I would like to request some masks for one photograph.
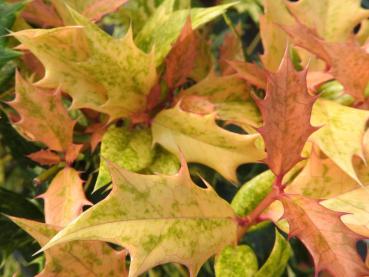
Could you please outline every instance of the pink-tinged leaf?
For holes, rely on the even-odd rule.
[[[117,252],[104,243],[92,241],[78,241],[76,242],[66,243],[45,251],[46,260],[44,270],[35,277],[60,277],[83,276],[89,277],[96,276],[106,277],[113,276],[127,277],[128,275],[125,265],[126,251]],[[46,244],[61,228],[56,226],[21,218],[9,217],[14,222],[34,238],[42,246]]]
[[[36,162],[42,165],[52,165],[57,164],[62,161],[61,160],[60,156],[53,152],[48,150],[40,150],[40,151],[29,154],[27,157]]]
[[[344,42],[327,42],[318,36],[315,31],[311,30],[300,22],[296,20],[296,24],[292,26],[284,26],[285,31],[290,35],[295,44],[309,51],[326,62],[330,68],[329,73],[344,86],[346,92],[359,101],[365,101],[365,91],[369,82],[369,53],[363,48],[352,38]]]
[[[44,144],[51,150],[62,152],[66,152],[72,143],[73,135],[73,130],[75,123],[69,116],[62,102],[60,92],[54,92],[36,87],[28,81],[22,78],[18,72],[16,75],[16,99],[9,103],[20,115],[20,120],[14,123],[15,127],[26,137],[30,140],[42,142]]]
[[[90,19],[96,21],[100,20],[103,16],[109,13],[113,12],[123,5],[123,4],[127,2],[129,0],[94,0],[84,9],[83,14],[84,15]]]
[[[267,72],[262,68],[255,64],[244,62],[235,61],[232,61],[228,62],[232,68],[236,71],[241,78],[245,80],[249,83],[258,87],[264,89],[266,88],[267,80]]]
[[[23,54],[21,58],[23,63],[24,63],[29,70],[34,74],[37,79],[41,79],[45,74],[45,70],[44,67],[40,61],[39,61],[35,55],[34,55],[29,51],[25,49],[21,51],[23,52]]]
[[[308,94],[306,79],[307,69],[300,72],[296,71],[286,51],[285,55],[279,69],[276,73],[269,73],[267,83],[266,95],[264,100],[256,99],[256,103],[261,111],[264,123],[263,127],[258,129],[264,139],[267,152],[266,162],[269,166],[275,175],[279,176],[283,175],[297,163],[302,159],[300,154],[308,138],[316,129],[310,125],[310,119],[313,105],[316,98]]]
[[[58,226],[65,226],[78,216],[82,211],[83,206],[92,204],[86,199],[83,188],[83,183],[79,176],[79,174],[75,169],[67,167],[62,170],[55,176],[47,190],[47,192],[39,197],[44,199],[45,205],[45,220],[47,224]]]
[[[220,48],[219,64],[223,75],[229,75],[235,73],[235,70],[230,65],[228,61],[233,60],[244,61],[243,47],[240,39],[234,31],[230,32],[229,32],[225,35],[223,43]]]
[[[180,105],[181,109],[187,112],[195,113],[197,114],[204,115],[213,113],[215,110],[215,105],[202,96],[190,95],[186,96],[184,96],[180,101]]]
[[[168,55],[165,62],[166,66],[165,79],[169,88],[173,89],[182,85],[187,81],[187,77],[189,77],[195,65],[195,61],[197,54],[197,50],[199,42],[197,35],[193,30],[190,18],[188,18],[182,30],[181,34]]]
[[[74,144],[70,144],[67,149],[65,155],[65,160],[67,164],[72,164],[77,158],[83,147],[83,144],[78,144],[80,145]]]
[[[91,134],[90,142],[90,146],[93,152],[95,150],[97,146],[102,140],[103,136],[105,133],[107,129],[107,125],[102,123],[97,123],[92,125],[91,125],[86,129],[86,133]]]
[[[369,270],[365,265],[357,252],[356,247],[357,240],[364,239],[353,232],[346,227],[341,220],[342,213],[338,213],[321,206],[316,200],[300,195],[285,195],[280,198],[285,209],[284,216],[288,221],[290,228],[290,238],[295,236],[302,241],[309,251],[313,258],[315,266],[315,277],[321,271],[328,271],[332,276],[339,277],[366,276],[369,274]]]
[[[39,26],[44,28],[51,27],[56,27],[63,26],[63,22],[52,5],[47,4],[42,0],[34,0],[29,2],[29,3],[25,9],[22,13],[23,18],[31,23]]]

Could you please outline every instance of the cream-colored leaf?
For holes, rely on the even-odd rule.
[[[113,189],[110,195],[105,199],[86,211],[76,220],[60,232],[45,246],[44,250],[62,243],[77,240],[99,240],[106,241],[120,245],[129,250],[131,261],[129,276],[134,277],[159,264],[174,262],[184,264],[189,268],[191,276],[195,276],[203,263],[212,255],[219,252],[227,245],[235,242],[236,238],[237,227],[232,209],[227,202],[217,196],[212,188],[203,189],[195,185],[191,179],[187,167],[184,163],[181,170],[177,175],[172,176],[158,175],[142,175],[130,172],[113,164],[108,164],[113,180]]]
[[[178,156],[179,156],[181,151],[188,162],[197,162],[208,166],[216,170],[226,178],[237,183],[236,170],[241,164],[257,162],[265,157],[261,138],[259,134],[243,135],[230,132],[217,126],[215,120],[217,115],[211,114],[201,115],[184,111],[178,105],[174,108],[165,110],[158,114],[153,122],[152,128],[154,141]],[[223,162],[218,162],[220,157]]]
[[[146,107],[146,98],[157,79],[153,53],[147,55],[135,46],[130,30],[123,39],[114,39],[100,29],[95,25],[75,11],[71,11],[75,21],[79,26],[62,27],[49,30],[33,29],[21,31],[13,34],[26,47],[41,60],[46,69],[46,76],[37,84],[44,87],[59,87],[73,97],[72,108],[90,108],[109,115],[111,120],[132,115],[144,111]]]

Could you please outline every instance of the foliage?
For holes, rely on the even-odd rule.
[[[208,1],[166,0],[0,1],[0,213],[0,273],[4,276],[214,276],[226,277],[303,276],[368,276],[369,272],[366,240],[369,236],[369,188],[369,134],[367,127],[369,116],[369,54],[366,42],[369,36],[369,10],[358,0],[302,0],[296,1],[274,0]]]

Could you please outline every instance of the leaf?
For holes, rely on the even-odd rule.
[[[310,139],[312,141],[333,161],[345,172],[352,178],[360,184],[360,180],[359,180],[352,164],[352,159],[354,155],[358,155],[359,157],[363,157],[363,153],[362,144],[364,133],[369,116],[369,112],[340,105],[332,101],[320,100],[315,103],[313,110],[312,121],[313,126],[322,126],[319,130],[312,135]]]
[[[279,69],[276,73],[268,73],[267,87],[265,99],[256,99],[256,103],[261,111],[264,123],[263,127],[259,128],[258,131],[263,137],[267,151],[267,155],[266,162],[276,176],[282,176],[290,170],[295,164],[301,160],[301,153],[307,139],[316,129],[310,123],[310,118],[313,104],[317,98],[309,95],[307,88],[306,79],[307,69],[300,72],[295,71],[287,50]]]
[[[267,260],[257,273],[253,276],[258,277],[270,276],[277,277],[282,276],[288,263],[289,258],[292,254],[292,250],[287,240],[279,233],[277,229],[275,231],[275,241],[274,246]]]
[[[73,16],[68,12],[68,7],[70,7],[78,12],[87,18],[94,21],[98,21],[105,15],[109,13],[113,12],[129,0],[67,0],[50,0],[55,6],[57,8],[58,12],[62,17],[66,25],[74,25]]]
[[[52,165],[57,164],[62,161],[61,157],[57,154],[49,150],[40,150],[40,151],[29,154],[27,157],[36,162],[42,165]]]
[[[146,98],[157,79],[153,53],[147,55],[137,48],[133,41],[130,30],[123,39],[114,39],[97,27],[87,19],[71,10],[75,23],[83,27],[74,26],[58,28],[49,30],[42,30],[32,29],[22,31],[12,34],[37,56],[46,68],[46,76],[36,84],[41,86],[54,88],[58,86],[73,97],[72,108],[89,108],[109,115],[111,120],[123,117],[127,117],[144,111],[146,107]]]
[[[155,152],[155,156],[153,161],[151,165],[148,168],[151,174],[158,174],[173,175],[177,174],[180,168],[180,164],[179,160],[176,156],[171,153],[160,147],[157,147]]]
[[[142,49],[147,52],[154,48],[155,48],[155,55],[156,65],[160,65],[166,56],[170,51],[172,43],[174,43],[178,37],[188,17],[190,16],[193,30],[198,28],[220,15],[230,7],[236,3],[234,3],[207,8],[197,8],[174,11],[174,0],[165,0],[159,8],[155,12],[146,23],[137,35],[135,39],[136,44]]]
[[[296,236],[303,242],[313,257],[316,274],[324,269],[334,276],[364,276],[368,274],[369,270],[362,261],[356,249],[356,242],[362,238],[348,229],[342,222],[340,218],[341,214],[330,210],[322,206],[315,200],[299,195],[285,195],[281,198],[285,211],[284,216],[287,220],[290,226],[290,237]]]
[[[43,28],[52,27],[58,27],[63,26],[63,22],[52,5],[48,4],[43,0],[33,0],[28,4],[22,13],[22,15],[27,22],[31,23]]]
[[[187,167],[184,163],[179,174],[173,176],[157,175],[142,175],[130,172],[113,164],[109,163],[109,167],[113,181],[113,189],[109,196],[85,212],[76,220],[56,235],[42,250],[46,250],[55,245],[75,240],[84,240],[89,239],[106,241],[120,245],[128,249],[131,257],[131,262],[129,276],[134,277],[157,265],[172,262],[184,264],[189,268],[191,276],[195,276],[203,263],[211,256],[219,251],[228,244],[235,242],[237,226],[233,218],[233,212],[229,205],[210,188],[204,189],[196,186],[191,180]]]
[[[313,151],[305,167],[287,188],[287,193],[299,194],[321,200],[325,200],[320,204],[334,211],[345,213],[341,218],[343,222],[347,226],[353,231],[364,236],[369,236],[369,225],[367,219],[369,215],[369,208],[367,198],[368,194],[367,187],[359,187],[356,182],[332,161],[328,158],[324,158],[319,155],[318,151]],[[368,167],[361,160],[355,159],[355,168],[359,178],[363,183],[367,184],[369,180]]]
[[[236,277],[237,276],[249,277],[254,276],[258,269],[258,263],[257,258],[253,250],[249,246],[245,245],[241,245],[233,247],[230,246],[226,247],[216,259],[215,266],[215,275],[220,277],[223,276],[231,277],[232,276]]]
[[[235,61],[231,61],[232,62],[229,62],[230,66],[236,70],[240,77],[244,79],[251,84],[263,89],[266,89],[267,79],[267,72],[262,68],[255,64],[244,62]]]
[[[14,123],[14,124],[20,132],[30,140],[42,142],[44,144],[50,149],[60,152],[67,152],[69,147],[73,142],[73,130],[75,123],[69,116],[63,104],[60,92],[54,92],[38,88],[25,79],[18,73],[16,75],[16,96],[14,101],[8,103],[20,114],[20,120]]]
[[[287,3],[288,8],[300,21],[305,23],[308,26],[317,30],[318,34],[328,41],[333,42],[342,42],[352,35],[352,32],[357,24],[368,18],[369,14],[368,10],[361,7],[361,0],[325,0],[321,1],[309,0],[302,0],[295,3]]]
[[[23,1],[16,3],[7,3],[3,0],[0,0],[0,15],[1,13],[0,22],[0,69],[9,61],[16,58],[20,55],[19,53],[10,49],[6,47],[8,40],[7,36],[9,31],[12,27],[15,21],[17,12],[18,12],[22,9],[24,5]]]
[[[88,205],[92,205],[87,199],[84,193],[83,187],[83,183],[79,176],[78,172],[72,168],[66,167],[57,174],[53,179],[46,192],[38,197],[44,199],[45,205],[44,209],[45,213],[45,222],[48,224],[58,226],[65,226],[82,213],[83,206]]]
[[[223,75],[229,75],[233,73],[234,73],[228,62],[230,60],[235,60],[244,61],[245,59],[243,51],[243,47],[242,42],[236,31],[230,31],[225,34],[223,43],[220,48],[219,52],[219,64]],[[237,31],[239,31],[240,28],[239,27]]]
[[[262,148],[259,134],[241,135],[227,131],[217,126],[215,122],[216,117],[214,113],[203,115],[187,112],[181,109],[179,104],[176,107],[162,111],[154,118],[152,128],[154,142],[158,143],[171,152],[179,156],[181,151],[188,162],[197,162],[209,166],[217,171],[226,178],[237,183],[236,172],[237,167],[242,164],[256,162],[265,157]],[[219,157],[222,157],[222,163],[217,162]]]
[[[95,190],[103,187],[111,182],[111,178],[105,161],[111,161],[122,167],[134,172],[138,172],[148,167],[152,162],[155,154],[152,145],[152,136],[149,129],[143,129],[131,130],[127,127],[118,127],[112,126],[105,134],[102,141],[101,150],[100,154],[101,158],[99,173],[95,186]]]
[[[326,62],[331,67],[329,73],[333,75],[345,88],[346,92],[353,96],[356,100],[365,101],[365,92],[367,88],[369,80],[369,75],[366,69],[369,65],[369,53],[363,48],[352,38],[344,42],[334,43],[322,40],[315,32],[304,25],[300,22],[296,21],[295,25],[283,27],[291,37],[295,44],[313,53]]]
[[[262,12],[262,0],[239,0],[235,6],[235,9],[240,13],[248,13],[252,19],[256,22],[260,21],[259,20],[260,15]],[[219,2],[223,4],[226,3],[235,2],[232,0],[223,0]]]
[[[275,178],[274,174],[270,171],[265,171],[252,179],[243,185],[237,193],[232,200],[231,205],[233,209],[238,216],[245,216],[255,209],[260,202],[269,194],[272,189],[273,182]]]
[[[114,275],[121,276],[127,276],[125,268],[125,255],[121,252],[116,252],[106,245],[100,242],[70,242],[45,251],[46,261],[45,267],[43,271],[37,275],[38,277],[55,276],[65,277],[74,276],[102,276],[106,277]],[[32,236],[42,246],[46,244],[61,228],[38,222],[20,218],[10,217],[10,219]]]
[[[194,68],[197,55],[197,49],[199,46],[199,39],[196,33],[192,29],[191,19],[189,17],[185,24],[179,37],[166,58],[165,62],[166,66],[166,69],[164,77],[169,88],[172,90],[184,84]]]

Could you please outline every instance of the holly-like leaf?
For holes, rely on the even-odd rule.
[[[220,15],[230,7],[234,5],[235,3],[220,5],[208,8],[201,8],[185,9],[174,11],[174,0],[165,0],[159,8],[155,12],[146,23],[137,35],[135,41],[140,48],[147,52],[154,48],[155,50],[156,64],[160,65],[171,49],[171,45],[175,42],[184,26],[187,18],[191,18],[192,27],[194,30],[200,27]]]
[[[63,22],[52,5],[43,0],[33,0],[28,4],[22,13],[23,18],[28,22],[36,25],[43,28],[52,27],[58,27],[63,26]]]
[[[230,206],[209,187],[205,189],[196,186],[191,180],[186,164],[183,164],[180,172],[175,176],[155,175],[142,175],[130,172],[113,164],[109,163],[109,167],[113,181],[113,189],[109,196],[85,212],[73,222],[55,236],[44,248],[52,250],[53,246],[76,240],[103,240],[123,246],[130,252],[131,262],[129,276],[134,277],[159,264],[174,262],[184,264],[189,268],[191,276],[195,276],[201,266],[210,256],[221,251],[223,247],[235,242],[236,237],[237,225],[234,220],[234,215]]]
[[[178,156],[179,156],[181,151],[188,162],[197,162],[208,166],[216,170],[226,178],[237,183],[236,172],[237,167],[242,164],[256,162],[264,158],[264,152],[262,148],[259,134],[243,135],[230,132],[217,126],[215,122],[216,115],[213,113],[202,115],[185,111],[181,109],[180,104],[175,107],[163,111],[157,115],[153,122],[152,129],[154,141]],[[217,162],[219,157],[222,157],[222,163]]]
[[[310,0],[301,0],[295,3],[289,2],[285,2],[289,9],[300,21],[305,23],[309,27],[316,29],[319,35],[328,41],[333,42],[340,42],[344,41],[351,36],[356,25],[369,17],[369,11],[361,7],[361,0],[324,0],[320,1]]]
[[[288,221],[290,228],[290,237],[298,237],[306,246],[313,258],[315,267],[316,274],[322,270],[327,271],[334,276],[365,276],[369,274],[369,270],[362,261],[356,249],[356,242],[362,238],[348,229],[342,222],[340,218],[341,214],[330,210],[322,206],[315,200],[299,195],[284,195],[281,198],[285,211],[284,216]]]
[[[243,47],[242,42],[236,31],[233,31],[226,33],[223,43],[220,48],[219,52],[219,64],[223,75],[228,75],[234,73],[234,71],[231,66],[230,66],[228,61],[233,60],[244,61],[245,59],[243,51]],[[237,32],[242,28],[238,28]]]
[[[196,33],[192,29],[191,19],[188,18],[179,37],[171,50],[166,58],[165,62],[166,66],[166,71],[164,77],[169,88],[172,89],[179,87],[185,83],[190,75],[195,65],[195,61],[197,56],[197,50],[199,46],[199,39]]]
[[[257,273],[253,276],[260,277],[269,276],[278,277],[282,276],[289,259],[292,253],[292,250],[287,240],[279,233],[277,229],[275,231],[275,242],[272,251],[269,256],[267,260]]]
[[[245,79],[247,82],[260,88],[264,89],[266,88],[267,80],[267,72],[262,68],[255,64],[245,62],[233,61],[228,63],[234,68],[241,78]]]
[[[362,145],[366,124],[369,118],[369,112],[340,105],[332,101],[320,100],[315,103],[313,110],[312,121],[313,126],[323,126],[319,130],[312,135],[310,139],[312,141],[333,161],[345,172],[351,177],[359,183],[361,183],[357,176],[352,163],[352,159],[354,155],[358,155],[359,157],[363,157],[363,150]]]
[[[67,152],[73,143],[73,130],[75,123],[69,116],[62,102],[60,91],[54,92],[47,90],[38,88],[27,80],[23,79],[19,73],[16,74],[16,96],[14,101],[8,103],[20,114],[20,120],[14,123],[15,127],[29,140],[43,142],[49,149],[61,152]]]
[[[215,268],[215,275],[220,277],[223,276],[238,276],[249,277],[254,276],[258,269],[258,263],[257,258],[253,250],[249,246],[245,245],[241,245],[233,247],[230,246],[226,247],[216,259]]]
[[[155,153],[152,144],[152,136],[150,130],[144,129],[131,130],[127,127],[118,127],[112,126],[105,134],[102,141],[101,150],[100,154],[101,158],[99,173],[95,186],[95,191],[111,182],[111,178],[106,165],[106,160],[113,162],[122,167],[134,172],[138,172],[148,167],[152,163]]]
[[[100,276],[105,277],[112,276],[127,276],[125,265],[125,256],[123,252],[117,252],[102,242],[72,242],[57,246],[45,251],[46,261],[45,267],[42,272],[37,275],[38,277],[61,276],[59,277],[82,276]],[[55,226],[20,218],[11,217],[11,220],[32,236],[43,247],[61,228]]]
[[[366,49],[360,47],[360,45],[352,38],[343,42],[327,42],[317,35],[315,31],[310,29],[300,22],[296,21],[295,25],[283,27],[290,36],[291,36],[294,43],[299,46],[304,48],[323,60],[331,67],[329,73],[343,85],[346,91],[356,99],[361,101],[365,101],[365,94],[369,81],[369,74],[366,69],[369,67],[369,55]]]
[[[266,95],[264,100],[257,99],[256,102],[260,109],[263,117],[264,125],[258,129],[264,139],[267,151],[267,155],[266,162],[276,176],[282,176],[290,170],[295,164],[301,160],[301,153],[307,139],[316,129],[310,123],[312,107],[316,98],[308,94],[306,80],[307,69],[300,72],[296,71],[286,51],[278,72],[268,74]]]
[[[79,174],[74,168],[66,167],[55,176],[45,193],[38,197],[44,199],[45,205],[45,222],[48,224],[58,226],[65,226],[82,213],[83,206],[92,204],[87,199],[84,193],[82,180],[80,179]]]
[[[84,17],[74,11],[70,11],[75,21],[81,27],[71,26],[47,30],[29,29],[12,34],[26,47],[42,62],[46,69],[46,75],[37,85],[54,88],[59,86],[64,91],[73,97],[72,108],[90,108],[109,115],[111,120],[136,114],[144,111],[146,107],[146,98],[157,79],[153,53],[149,54],[144,53],[134,44],[130,30],[123,39],[114,39]]]
[[[74,21],[72,16],[70,14],[68,7],[72,8],[84,16],[94,21],[98,21],[105,15],[109,13],[113,12],[129,0],[67,0],[51,0],[51,1],[57,9],[58,13],[60,14],[63,19],[64,23],[68,25],[73,25]]]

